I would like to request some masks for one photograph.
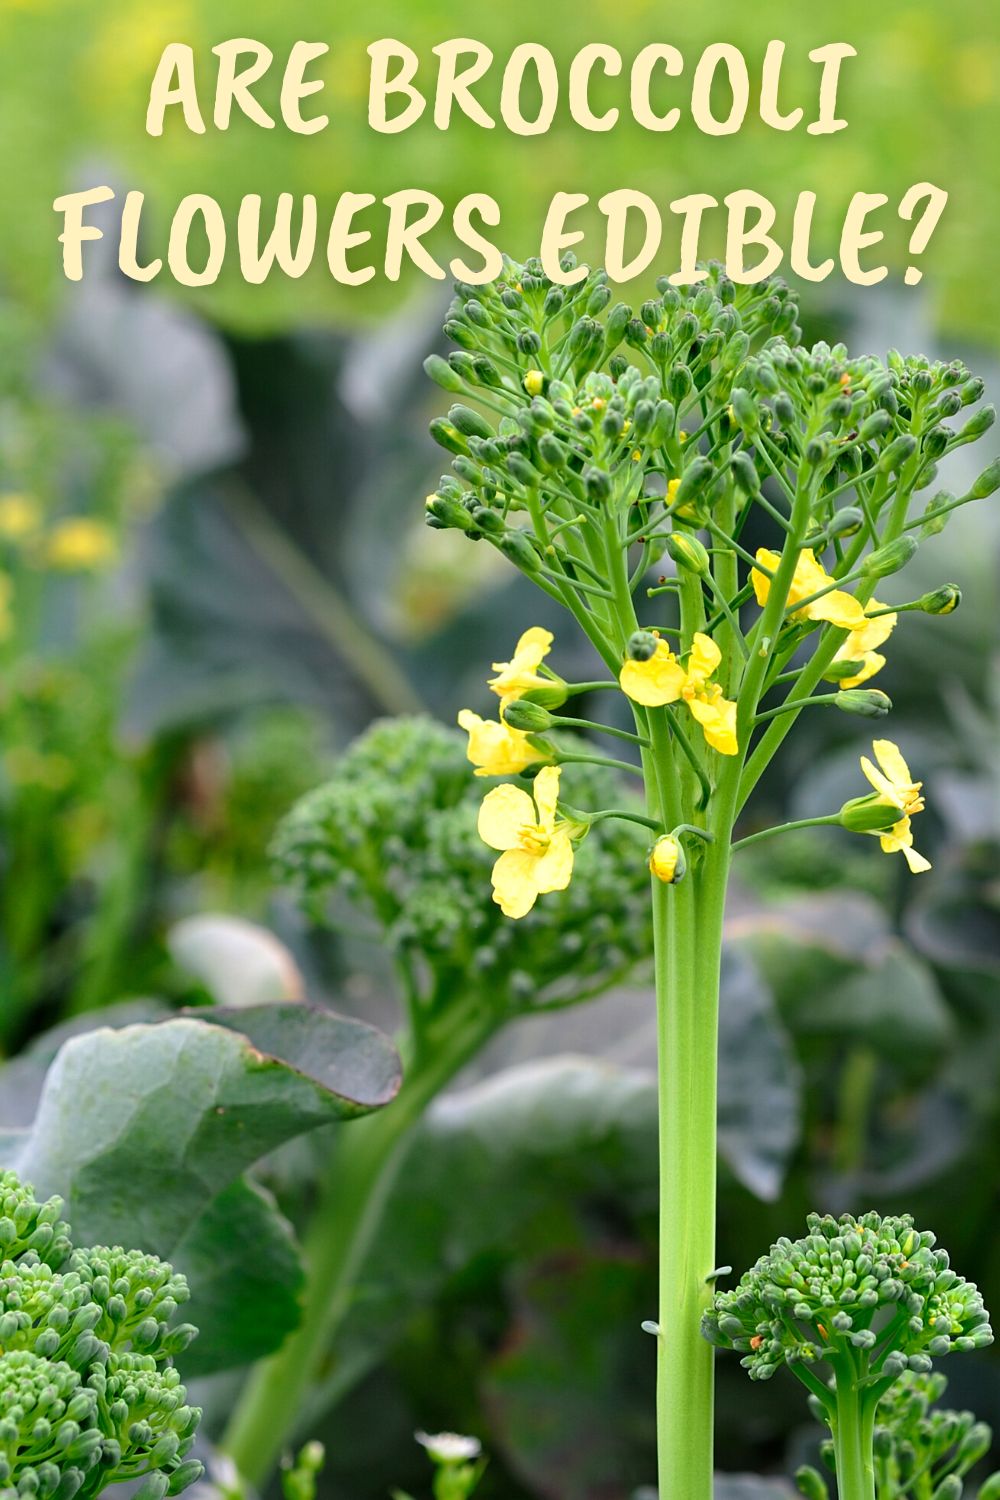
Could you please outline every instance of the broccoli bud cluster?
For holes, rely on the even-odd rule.
[[[702,1325],[706,1337],[717,1346],[738,1350],[752,1379],[768,1380],[782,1364],[795,1368],[835,1360],[853,1350],[860,1370],[888,1382],[909,1370],[926,1374],[933,1359],[950,1353],[986,1347],[994,1338],[979,1290],[951,1269],[947,1252],[936,1248],[934,1233],[915,1230],[911,1216],[884,1217],[872,1212],[857,1218],[810,1215],[807,1235],[800,1240],[779,1239],[731,1291],[717,1293]]]
[[[31,1188],[6,1171],[1,1177],[3,1238],[0,1268],[0,1500],[32,1496],[92,1500],[111,1485],[141,1477],[143,1500],[177,1494],[202,1474],[202,1463],[189,1457],[202,1413],[186,1403],[186,1392],[171,1361],[195,1336],[193,1325],[172,1323],[177,1308],[189,1295],[185,1279],[156,1257],[118,1247],[73,1248],[59,1199],[38,1204]]]
[[[357,931],[360,918],[369,920],[373,937],[412,965],[428,999],[447,998],[472,982],[479,1002],[514,1014],[546,1001],[604,989],[652,951],[647,874],[635,827],[611,820],[596,824],[580,847],[571,887],[548,901],[543,915],[530,915],[514,927],[490,898],[487,872],[490,856],[476,830],[481,790],[469,773],[465,736],[422,718],[380,721],[359,738],[342,757],[333,779],[302,799],[280,826],[273,850],[280,875],[301,889],[316,920],[339,916]],[[585,807],[621,804],[625,795],[614,773],[603,767],[573,764],[565,767],[563,789],[568,803]]]

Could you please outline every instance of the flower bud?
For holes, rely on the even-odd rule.
[[[736,386],[731,393],[731,403],[735,420],[738,426],[746,433],[755,432],[759,426],[759,412],[757,404],[749,392],[742,388]]]
[[[877,470],[884,473],[892,471],[898,472],[917,450],[917,440],[911,434],[901,434],[890,442],[879,457],[876,466]]]
[[[795,1479],[799,1492],[807,1500],[829,1500],[829,1491],[825,1482],[816,1470],[809,1466],[802,1466],[795,1472]]]
[[[654,447],[660,446],[667,441],[674,431],[676,419],[676,409],[671,402],[664,400],[657,403],[654,423],[650,438],[650,444]]]
[[[918,547],[916,539],[910,536],[903,536],[879,548],[868,556],[862,564],[862,571],[867,577],[881,578],[897,572],[911,560]]]
[[[760,479],[755,465],[751,457],[746,452],[740,452],[733,458],[730,469],[736,484],[743,494],[749,497],[758,493],[760,489]]]
[[[923,612],[934,615],[945,615],[954,612],[961,603],[962,595],[957,585],[947,584],[934,591],[926,594],[917,602],[918,608]]]
[[[481,414],[462,404],[455,404],[450,409],[447,416],[448,421],[464,436],[491,439],[495,435],[493,429]]]
[[[839,691],[835,696],[835,704],[840,710],[864,717],[878,719],[886,716],[892,709],[891,699],[883,692],[873,689],[850,689]]]
[[[883,436],[888,430],[891,425],[891,418],[888,413],[883,410],[876,410],[865,419],[859,431],[859,439],[864,442],[875,440]]]
[[[604,345],[606,353],[612,351],[618,347],[622,340],[632,315],[632,308],[623,302],[619,302],[612,307],[606,319],[604,338]]]
[[[964,1488],[962,1479],[955,1474],[951,1474],[942,1480],[933,1491],[933,1500],[961,1500]]]
[[[524,532],[510,529],[497,543],[500,551],[517,566],[527,573],[537,573],[541,567],[541,559],[535,547]]]
[[[681,403],[691,390],[693,384],[691,372],[686,364],[677,364],[670,370],[667,380],[667,393],[676,406]]]
[[[436,524],[439,529],[460,529],[467,532],[473,529],[473,519],[465,506],[450,497],[436,493],[427,496],[425,507],[427,519],[432,525]]]
[[[649,660],[654,656],[660,639],[652,631],[638,630],[632,634],[626,645],[626,655],[629,660],[640,662]]]
[[[978,1496],[978,1500],[1000,1500],[1000,1471],[990,1476],[980,1487]]]
[[[834,659],[824,671],[823,676],[827,682],[837,682],[857,677],[864,669],[866,664],[863,658],[856,659]]]
[[[988,431],[994,424],[996,420],[996,408],[992,405],[986,405],[979,409],[960,430],[957,436],[958,442],[963,444],[977,439]]]
[[[707,576],[710,565],[709,556],[704,546],[696,537],[684,532],[672,531],[666,539],[666,548],[670,556],[678,566],[701,577]]]
[[[423,367],[428,376],[437,384],[449,392],[461,392],[465,390],[465,382],[449,362],[434,353],[424,361]]]
[[[838,815],[842,826],[852,832],[863,833],[883,832],[892,828],[902,815],[900,808],[888,803],[873,792],[866,796],[852,799],[843,805]]]
[[[606,500],[611,494],[612,483],[610,474],[604,470],[596,468],[589,468],[584,476],[584,481],[588,498],[597,502]]]
[[[524,388],[531,397],[542,395],[545,384],[545,373],[537,369],[527,371],[523,381]]]
[[[673,834],[667,834],[657,839],[650,851],[648,862],[650,871],[654,877],[664,884],[675,884],[685,876],[687,866],[683,847],[679,839]]]
[[[541,703],[525,698],[518,698],[506,704],[502,711],[502,718],[509,727],[526,733],[540,733],[552,728],[553,716]]]
[[[836,512],[829,522],[826,533],[828,537],[832,538],[836,536],[843,537],[854,535],[859,531],[864,524],[864,516],[860,509],[853,507],[844,507]]]
[[[970,496],[977,499],[987,498],[1000,487],[1000,458],[993,461],[975,480],[969,492]]]
[[[714,472],[712,461],[704,456],[698,456],[685,468],[679,485],[673,497],[673,505],[678,511],[696,501],[701,494]]]
[[[440,446],[457,455],[467,455],[469,450],[465,439],[451,423],[442,418],[436,418],[429,425],[430,435]]]

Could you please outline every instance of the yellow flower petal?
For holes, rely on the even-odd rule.
[[[504,700],[522,695],[534,689],[548,686],[548,679],[538,675],[537,670],[545,656],[549,653],[554,638],[551,632],[540,627],[532,627],[521,634],[510,662],[493,662],[493,669],[498,675],[489,681],[489,686]]]
[[[536,776],[533,785],[534,802],[537,809],[539,826],[547,831],[551,832],[555,823],[556,806],[558,801],[561,771],[559,767],[546,766]]]
[[[574,861],[574,848],[569,836],[563,829],[554,833],[548,849],[537,859],[534,876],[538,893],[543,894],[564,889],[569,885],[572,874]]]
[[[904,846],[902,851],[911,873],[924,873],[932,868],[931,862],[910,846]]]
[[[766,602],[770,592],[771,578],[765,573],[753,568],[751,572],[751,579],[758,605],[763,606]],[[780,557],[776,552],[763,548],[758,548],[755,559],[773,574],[779,565]]]
[[[873,750],[880,767],[887,778],[897,787],[913,788],[917,786],[912,780],[910,771],[897,745],[885,738],[873,741]]]
[[[538,856],[519,848],[512,848],[504,852],[494,864],[492,875],[493,898],[507,917],[519,918],[527,914],[533,907],[539,891],[536,879]]]
[[[702,633],[695,633],[689,658],[687,675],[689,680],[700,684],[704,682],[716,671],[722,660],[721,650],[712,638]]]
[[[529,743],[528,735],[501,722],[485,720],[466,708],[458,714],[458,725],[469,734],[467,753],[469,761],[476,767],[476,776],[495,776],[516,775],[545,758],[544,754]]]
[[[810,549],[804,549],[799,556],[787,600],[787,606],[796,617],[828,622],[846,629],[861,628],[865,623],[864,609],[858,600],[844,590],[835,589],[819,598],[811,597],[834,582]],[[750,574],[758,604],[765,604],[770,593],[771,578],[755,568]],[[780,555],[768,549],[760,548],[756,554],[756,560],[772,573],[776,571],[780,561]],[[794,609],[802,600],[810,600],[800,609]]]
[[[656,707],[677,701],[681,697],[687,676],[674,654],[664,641],[660,641],[653,657],[645,661],[625,661],[619,679],[621,688],[630,699],[645,706]]]
[[[861,657],[863,664],[861,671],[852,677],[839,679],[837,685],[842,689],[850,689],[858,687],[882,670],[886,663],[886,658],[875,651],[867,651]],[[838,652],[835,661],[839,659],[848,660],[855,659],[860,653],[844,653]]]
[[[731,755],[738,753],[736,722],[737,704],[725,699],[717,685],[712,685],[718,690],[714,695],[694,697],[688,700],[688,706],[693,716],[701,724],[706,742],[722,754]]]
[[[478,819],[478,832],[483,841],[493,849],[501,851],[512,850],[518,848],[520,831],[525,825],[534,826],[536,817],[534,804],[526,792],[508,783],[495,788],[486,795],[480,808]]]
[[[838,627],[853,630],[862,625],[864,620],[864,611],[858,600],[844,590],[835,589],[805,605],[797,614],[809,619],[830,623]]]

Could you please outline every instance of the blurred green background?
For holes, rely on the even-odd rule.
[[[807,7],[657,7],[627,1],[471,10],[424,0],[362,7],[225,0],[5,0],[0,15],[0,133],[5,161],[0,259],[0,1057],[0,1127],[19,1124],[15,1069],[46,1053],[49,1026],[90,1026],[112,1005],[151,996],[172,1005],[206,998],[206,982],[178,958],[177,922],[205,912],[250,918],[286,943],[311,997],[392,1025],[393,997],[379,948],[312,928],[268,865],[267,846],[294,799],[334,772],[345,748],[376,716],[485,707],[484,666],[505,653],[525,616],[559,629],[559,669],[594,676],[585,647],[491,552],[422,526],[423,498],[444,466],[425,429],[441,404],[420,363],[438,343],[447,290],[418,277],[348,291],[319,271],[248,288],[233,272],[201,292],[123,281],[105,244],[86,247],[86,280],[70,288],[61,277],[53,196],[102,181],[146,191],[152,254],[184,192],[210,192],[231,212],[243,193],[315,192],[328,210],[339,192],[424,187],[447,200],[482,189],[503,203],[506,249],[530,254],[551,193],[638,187],[664,203],[685,192],[752,186],[790,207],[800,188],[816,190],[827,233],[857,189],[893,195],[926,178],[952,194],[915,287],[851,288],[837,278],[802,293],[807,337],[966,358],[997,399],[1000,302],[996,269],[1000,15],[977,0]],[[966,595],[955,617],[902,616],[882,679],[896,706],[893,734],[927,782],[931,875],[914,882],[865,846],[808,835],[745,859],[732,895],[723,1076],[721,1260],[747,1262],[812,1207],[910,1209],[935,1228],[1000,1311],[997,1211],[1000,1038],[998,514],[990,501],[964,511],[912,564],[893,599],[954,579]],[[652,1306],[654,1207],[647,1100],[653,1049],[649,990],[640,969],[632,986],[590,1006],[511,1028],[480,1065],[498,1092],[460,1091],[428,1125],[429,1148],[393,1209],[395,1227],[369,1273],[383,1323],[355,1331],[365,1354],[340,1408],[325,1422],[330,1500],[365,1500],[426,1481],[411,1431],[450,1425],[478,1431],[494,1457],[483,1494],[520,1500],[620,1500],[652,1474],[651,1355],[637,1328]],[[501,62],[518,42],[537,39],[565,59],[587,40],[610,41],[627,61],[650,40],[670,40],[693,59],[709,41],[734,40],[758,66],[771,37],[787,40],[788,106],[815,98],[809,48],[846,39],[860,55],[845,66],[839,135],[775,134],[751,120],[737,137],[708,141],[685,122],[670,136],[582,133],[561,110],[549,136],[523,141],[460,124],[443,137],[425,120],[398,138],[366,128],[367,43],[393,35],[419,51],[463,33],[488,42]],[[228,134],[142,133],[149,79],[164,43],[184,39],[198,49],[208,98],[210,45],[233,34],[261,38],[281,59],[296,38],[327,40],[327,131],[306,139],[236,121]],[[858,790],[856,730],[820,714],[797,733],[762,788],[746,827],[825,811]],[[798,1399],[781,1383],[751,1393],[734,1362],[720,1362],[720,1426],[725,1467],[787,1475],[812,1442]],[[1000,1365],[989,1357],[952,1371],[954,1400],[1000,1421]],[[271,1179],[293,1218],[312,1165],[278,1162]],[[233,1387],[215,1376],[202,1392],[218,1427]],[[972,477],[958,459],[941,481],[958,492]],[[889,248],[895,270],[906,264],[903,233]],[[500,83],[492,76],[481,97],[494,109]],[[597,102],[622,102],[609,81]],[[557,1130],[551,1099],[567,1097]]]

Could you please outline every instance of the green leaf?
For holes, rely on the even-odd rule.
[[[292,1230],[267,1191],[241,1177],[222,1192],[177,1245],[172,1257],[177,1268],[187,1276],[193,1297],[184,1316],[199,1327],[199,1337],[185,1354],[184,1369],[186,1378],[245,1365],[277,1349],[300,1320],[304,1272]]]
[[[34,1126],[19,1159],[19,1170],[45,1194],[61,1193],[77,1237],[83,1242],[120,1242],[168,1256],[210,1201],[261,1156],[305,1130],[368,1113],[393,1099],[400,1081],[398,1057],[387,1038],[372,1028],[318,1009],[283,1005],[238,1011],[211,1010],[212,1025],[192,1017],[112,1031],[101,1029],[70,1041],[61,1050],[47,1076]]]

